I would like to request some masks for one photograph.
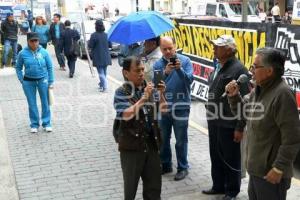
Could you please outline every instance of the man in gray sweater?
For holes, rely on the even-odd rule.
[[[242,99],[239,94],[239,87],[235,80],[229,83],[226,88],[228,99],[233,113],[245,113],[241,116],[247,123],[247,152],[246,165],[250,178],[248,188],[249,200],[263,200],[267,199],[278,200],[282,200],[286,199],[287,191],[290,187],[291,179],[293,175],[293,162],[300,148],[300,125],[298,112],[295,98],[292,91],[282,78],[284,70],[285,57],[280,50],[269,48],[258,49],[252,66],[253,78],[256,83],[255,89],[246,97]]]

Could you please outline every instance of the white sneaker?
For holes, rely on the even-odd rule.
[[[38,131],[38,129],[36,128],[31,128],[30,131],[32,133],[37,133]]]
[[[45,131],[48,132],[52,132],[52,127],[48,127],[44,128]]]

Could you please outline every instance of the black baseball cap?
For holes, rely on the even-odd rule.
[[[31,32],[27,33],[27,41],[34,40],[39,40],[39,37],[37,33],[35,32]]]

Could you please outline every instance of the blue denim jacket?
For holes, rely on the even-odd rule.
[[[26,47],[18,54],[17,62],[16,67],[16,71],[19,81],[23,82],[24,75],[25,76],[29,78],[37,78],[35,79],[47,77],[49,85],[53,83],[54,79],[52,62],[50,56],[46,50],[40,46],[39,46],[37,50],[33,52],[30,48]],[[24,68],[24,72],[23,74],[23,70]]]
[[[191,98],[190,91],[191,93],[191,85],[193,81],[193,69],[192,64],[189,58],[183,55],[179,54],[177,54],[177,58],[180,60],[181,64],[181,68],[177,70],[175,69],[168,75],[164,75],[164,80],[166,85],[166,89],[165,96],[169,106],[169,109],[174,109],[179,110],[188,109],[190,108]],[[159,70],[163,72],[167,65],[169,61],[164,58],[162,58],[156,62],[153,66],[154,70]]]

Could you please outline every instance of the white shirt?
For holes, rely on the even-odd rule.
[[[273,16],[280,16],[280,9],[278,5],[276,5],[272,8],[271,13]]]
[[[162,54],[159,47],[158,47],[149,54],[145,57],[144,63],[145,71],[144,69],[145,75],[145,79],[148,83],[149,82],[153,80],[154,73],[153,70],[153,66],[157,60],[158,61],[162,56]]]

